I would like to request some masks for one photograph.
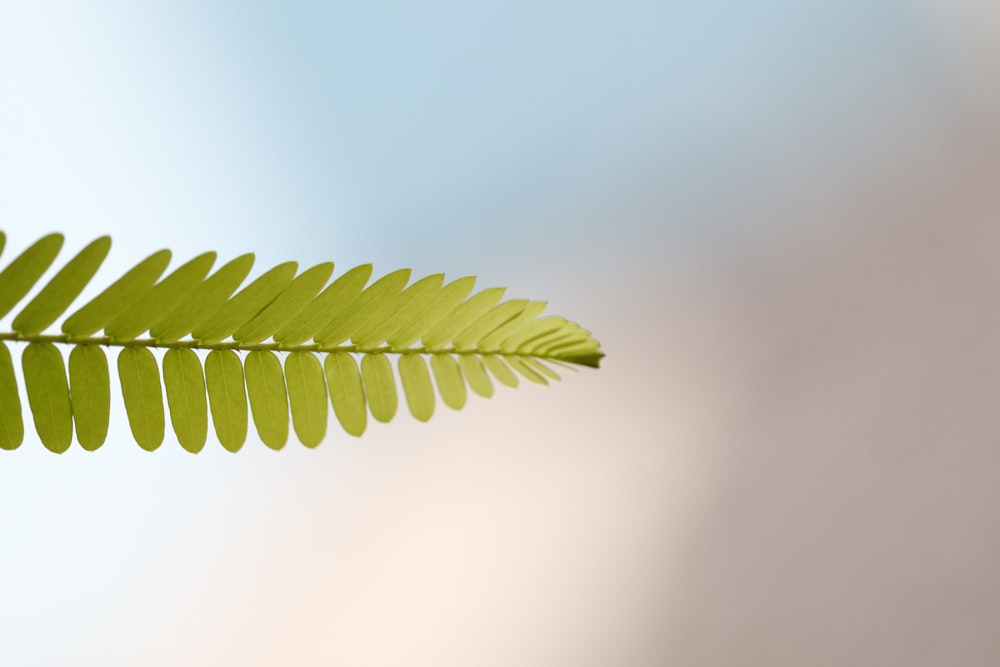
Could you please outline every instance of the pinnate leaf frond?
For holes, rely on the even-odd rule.
[[[206,252],[167,273],[172,254],[165,249],[148,256],[59,323],[61,334],[46,334],[95,276],[110,249],[111,239],[103,236],[85,247],[59,269],[13,317],[10,331],[0,332],[0,449],[16,449],[24,439],[24,427],[16,370],[8,344],[20,345],[21,370],[35,431],[47,449],[61,453],[71,446],[73,435],[85,450],[96,450],[106,442],[109,424],[112,387],[106,350],[116,350],[118,383],[132,435],[139,447],[153,452],[164,442],[167,417],[181,447],[195,454],[206,445],[210,420],[216,440],[233,453],[244,445],[251,420],[263,444],[275,450],[284,447],[291,433],[304,445],[315,448],[325,437],[330,407],[344,432],[359,437],[367,428],[369,415],[378,422],[390,422],[398,412],[400,386],[410,415],[423,422],[433,417],[438,397],[449,409],[462,410],[471,394],[487,398],[495,393],[495,383],[517,388],[520,378],[542,385],[560,379],[553,366],[597,366],[604,353],[589,331],[559,316],[542,316],[547,302],[504,298],[505,288],[494,287],[474,293],[475,277],[446,281],[442,273],[412,281],[410,269],[397,270],[371,282],[372,265],[355,266],[335,277],[332,261],[299,272],[295,261],[274,266],[243,286],[255,261],[252,254],[241,255],[211,273],[217,254]],[[51,234],[34,243],[0,271],[0,318],[12,312],[50,269],[64,242],[61,234]],[[60,346],[69,349],[68,370]],[[0,231],[0,253],[7,239]]]

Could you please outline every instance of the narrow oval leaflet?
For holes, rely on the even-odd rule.
[[[505,292],[505,288],[490,288],[477,293],[461,304],[451,313],[426,333],[422,338],[424,345],[429,349],[439,349],[450,343],[454,336],[463,330],[493,307],[502,297]]]
[[[441,354],[436,354],[431,356],[430,364],[443,402],[452,409],[459,410],[466,404],[467,394],[465,385],[458,362],[451,355]]]
[[[288,436],[289,418],[288,399],[281,365],[276,355],[269,351],[253,351],[247,357],[245,363],[245,376],[251,410],[257,431],[264,444],[273,449],[279,450],[285,445]]]
[[[329,409],[324,373],[319,361],[312,352],[293,352],[286,357],[285,364],[286,381],[292,417],[293,427],[301,443],[309,448],[319,446],[325,435]]]
[[[500,350],[501,344],[519,332],[529,328],[537,319],[547,306],[547,301],[531,301],[526,304],[519,314],[479,340],[475,347],[481,352],[494,352]]]
[[[202,282],[216,260],[216,252],[209,252],[198,256],[172,272],[164,279],[148,288],[130,308],[121,311],[105,327],[105,334],[117,341],[130,341],[158,324],[178,307]]]
[[[11,326],[13,330],[24,335],[38,334],[55,321],[81,292],[103,262],[111,246],[111,237],[104,236],[90,243],[62,268],[56,274],[14,319]]]
[[[193,330],[191,336],[196,340],[203,343],[215,343],[228,337],[260,312],[289,285],[297,269],[297,262],[286,262],[271,269],[260,276],[222,305],[217,312]]]
[[[296,277],[284,291],[251,320],[239,328],[233,335],[234,340],[248,344],[258,343],[273,335],[282,326],[303,310],[310,301],[318,294],[332,274],[334,266],[333,262],[327,262],[313,267]]]
[[[341,275],[328,286],[296,316],[273,336],[274,340],[287,346],[298,345],[313,337],[342,311],[344,307],[356,298],[361,292],[370,277],[373,268],[371,264],[365,264],[353,268]]]
[[[104,444],[108,433],[110,409],[110,378],[107,359],[103,350],[96,345],[76,345],[71,351],[69,357],[69,374],[72,410],[77,440],[86,451],[94,451]]]
[[[148,451],[153,451],[161,445],[164,437],[165,423],[163,403],[158,366],[154,355],[147,348],[133,347],[124,347],[119,354],[117,362],[123,399],[133,437],[140,447]]]
[[[366,399],[357,363],[352,355],[344,352],[336,352],[327,355],[324,364],[328,388],[335,414],[345,431],[350,435],[359,436],[365,431],[367,423]]]
[[[408,287],[385,307],[386,316],[373,318],[355,334],[351,336],[351,341],[361,349],[371,348],[381,343],[424,309],[440,290],[444,279],[444,274],[434,274],[417,281]]]
[[[570,324],[554,335],[543,340],[537,341],[533,346],[529,348],[531,354],[545,355],[550,354],[552,350],[569,345],[570,346],[586,341],[589,337],[588,333],[575,323],[568,323]]]
[[[21,354],[22,367],[28,400],[36,430],[44,446],[53,452],[62,453],[68,449],[72,440],[72,413],[69,389],[63,357],[52,343],[30,343]]]
[[[244,382],[243,367],[237,354],[230,350],[213,350],[207,355],[205,363],[205,375],[211,413],[216,434],[223,447],[231,452],[236,452],[241,448],[246,438],[248,423],[247,398]]]
[[[556,335],[568,322],[563,318],[556,316],[547,316],[533,321],[523,328],[503,339],[499,351],[504,354],[509,354],[521,351],[528,352],[548,335]]]
[[[188,349],[170,349],[165,353],[163,361],[163,374],[172,427],[181,447],[191,453],[199,453],[203,448],[207,440],[208,412],[205,382],[201,362],[196,353]]]
[[[560,345],[568,341],[572,346],[577,344],[574,339],[578,339],[580,335],[577,331],[569,333],[563,332],[554,332],[558,335],[546,336],[544,340],[531,345],[525,345],[509,354],[528,354],[538,356],[550,356],[549,350],[556,345]]]
[[[343,309],[341,313],[314,337],[317,343],[324,346],[337,345],[350,338],[354,332],[374,317],[379,317],[386,307],[390,305],[393,298],[401,293],[407,282],[411,273],[411,269],[400,269],[385,276],[374,283]]]
[[[160,448],[165,432],[164,388],[173,431],[184,450],[198,453],[206,444],[211,413],[215,434],[224,448],[234,453],[244,445],[251,414],[259,437],[269,448],[280,449],[288,442],[290,418],[295,437],[311,448],[324,440],[331,406],[345,432],[359,436],[366,430],[369,410],[376,421],[387,422],[399,411],[400,385],[410,412],[421,422],[432,417],[437,399],[456,411],[467,404],[469,391],[485,397],[494,395],[497,383],[517,387],[522,378],[542,385],[559,378],[561,368],[598,367],[604,355],[598,341],[582,326],[558,316],[541,317],[547,303],[522,299],[503,301],[504,287],[473,292],[475,277],[467,276],[448,283],[440,272],[410,282],[410,269],[395,270],[366,286],[373,273],[371,264],[356,266],[330,282],[333,262],[318,264],[296,275],[296,262],[280,264],[245,284],[255,256],[243,254],[210,274],[216,253],[204,253],[165,275],[171,252],[161,249],[136,264],[74,312],[67,309],[96,273],[107,255],[110,239],[102,237],[71,257],[45,284],[40,284],[62,245],[63,237],[54,233],[33,244],[0,272],[0,310],[11,311],[29,294],[37,292],[13,319],[13,330],[0,331],[0,449],[16,449],[24,438],[21,391],[26,391],[36,431],[47,448],[61,453],[71,446],[74,430],[83,449],[96,450],[108,439],[111,396],[106,348],[117,348],[117,368],[123,401],[134,440],[147,451]],[[27,344],[22,359],[26,388],[21,390],[7,340]],[[60,326],[61,335],[42,334],[49,325]],[[0,252],[8,239],[0,230]]]
[[[138,300],[160,276],[166,268],[171,258],[171,251],[162,250],[148,257],[127,272],[92,300],[68,317],[63,323],[61,328],[64,334],[75,337],[88,336],[103,328],[122,311],[128,312]]]
[[[361,373],[365,392],[372,415],[376,420],[385,423],[390,421],[395,415],[398,408],[398,398],[395,380],[390,362],[384,353],[370,353],[363,356],[361,363]]]
[[[471,292],[474,287],[476,278],[472,276],[467,276],[451,282],[434,295],[429,304],[415,315],[394,333],[388,336],[386,340],[391,347],[398,349],[410,347],[442,319],[453,311]]]
[[[398,362],[398,368],[408,407],[412,415],[420,421],[427,421],[433,416],[435,401],[434,392],[429,372],[423,357],[418,354],[402,354]]]
[[[0,340],[0,449],[7,450],[17,449],[23,441],[24,432],[20,399],[12,360],[8,347]]]
[[[482,360],[486,368],[500,383],[512,388],[516,388],[519,384],[517,376],[511,369],[500,357],[493,355],[483,355]]]
[[[470,354],[459,355],[459,366],[470,388],[477,394],[485,398],[489,398],[493,396],[495,389],[493,384],[483,364],[482,360],[478,355]]]
[[[562,378],[552,369],[535,358],[528,356],[518,357],[522,362],[533,369],[540,374],[548,378],[559,382]]]
[[[248,274],[254,263],[254,255],[249,253],[232,260],[206,279],[168,315],[150,329],[150,335],[158,341],[167,342],[174,341],[189,333],[222,305],[238,287]]]
[[[452,343],[455,350],[465,351],[474,349],[482,339],[500,327],[514,319],[521,313],[528,304],[527,299],[516,299],[502,303],[489,310],[473,322],[460,333],[453,338]]]
[[[0,317],[5,316],[30,290],[49,267],[54,260],[62,246],[64,239],[63,234],[50,234],[40,239],[24,251],[0,272]]]
[[[544,376],[534,369],[526,364],[519,356],[513,355],[504,356],[504,361],[512,368],[524,377],[537,384],[546,385],[549,383]]]

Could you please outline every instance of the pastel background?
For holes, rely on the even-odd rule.
[[[334,428],[315,452],[294,443],[274,454],[252,436],[235,457],[213,442],[197,457],[183,452],[172,436],[152,455],[133,444],[119,406],[104,449],[53,456],[33,437],[0,459],[0,665],[357,665],[361,666],[1000,665],[1000,170],[1000,12],[990,0],[552,2],[519,0],[505,3],[99,3],[0,3],[0,226],[9,234],[3,264],[45,232],[66,232],[64,260],[98,234],[112,234],[115,246],[95,282],[104,285],[148,253],[169,246],[178,263],[211,248],[225,258],[256,251],[255,275],[281,261],[374,263],[378,274],[409,265],[417,273],[478,274],[480,286],[507,285],[511,296],[549,299],[551,311],[582,322],[605,344],[605,365],[546,388],[522,387],[419,424],[405,414],[355,440]]]

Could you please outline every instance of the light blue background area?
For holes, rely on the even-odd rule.
[[[336,272],[371,261],[378,276],[408,265],[415,274],[479,275],[478,287],[508,286],[508,296],[538,299],[596,333],[608,355],[601,371],[574,373],[552,388],[521,387],[418,424],[406,414],[353,440],[335,427],[315,452],[291,443],[277,455],[251,436],[236,457],[211,441],[197,458],[182,452],[171,434],[153,455],[132,443],[113,377],[112,431],[103,450],[52,456],[31,432],[19,451],[0,455],[0,665],[447,665],[998,664],[996,445],[996,322],[982,308],[1000,289],[994,258],[998,225],[1000,17],[990,2],[971,0],[516,2],[495,3],[0,2],[0,227],[9,237],[0,266],[47,231],[67,234],[60,264],[98,235],[111,234],[115,244],[86,299],[143,257],[168,246],[176,265],[208,249],[224,260],[255,251],[254,276],[282,261],[336,262]]]

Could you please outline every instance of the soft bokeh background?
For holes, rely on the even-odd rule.
[[[1000,264],[1000,46],[1000,12],[990,0],[498,3],[3,3],[0,7],[0,224],[10,237],[2,263],[47,231],[67,233],[62,262],[96,235],[111,233],[116,243],[96,282],[104,284],[149,252],[170,246],[178,262],[211,248],[225,258],[255,250],[258,272],[284,260],[354,266],[480,275],[480,286],[507,285],[510,295],[549,299],[551,311],[584,323],[605,343],[606,365],[547,388],[522,387],[419,424],[406,415],[355,440],[334,429],[315,452],[292,443],[278,455],[251,438],[236,457],[211,444],[194,458],[171,438],[153,455],[132,444],[120,407],[103,450],[52,455],[31,435],[18,452],[0,455],[0,665],[881,665],[1000,665]]]

